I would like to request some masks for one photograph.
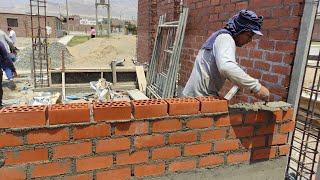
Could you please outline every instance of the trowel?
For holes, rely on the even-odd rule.
[[[240,88],[239,87],[235,85],[235,86],[232,87],[230,91],[226,94],[224,98],[228,100],[231,100],[234,95],[238,92]]]

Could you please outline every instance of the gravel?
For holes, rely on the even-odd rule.
[[[65,64],[70,64],[72,56],[70,54],[66,46],[61,43],[57,42],[52,42],[48,47],[48,59],[51,60],[51,68],[61,68],[62,54],[62,50],[64,50],[65,54]],[[29,70],[32,68],[31,67],[30,63],[32,58],[32,48],[30,47],[26,47],[18,52],[18,55],[19,61],[15,63],[15,66],[17,70]]]

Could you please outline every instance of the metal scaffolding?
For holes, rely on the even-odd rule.
[[[47,31],[46,27],[47,23],[46,14],[46,0],[30,0],[31,31],[32,39],[32,47],[31,72],[33,83],[35,88],[42,87],[49,87],[48,65],[47,40]]]
[[[161,16],[160,15],[159,23],[157,31],[151,60],[148,75],[147,96],[151,98],[171,98],[176,96],[177,91],[178,77],[178,73],[180,66],[180,57],[184,36],[187,21],[188,13],[189,8],[184,8],[182,13],[180,15],[179,21],[166,22],[166,14]]]

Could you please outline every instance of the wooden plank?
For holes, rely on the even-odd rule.
[[[131,90],[127,91],[130,97],[134,100],[144,100],[149,99],[147,96],[137,89],[133,90]]]
[[[146,90],[147,84],[145,73],[143,66],[136,66],[136,72],[137,78],[139,89],[143,94],[146,94]]]

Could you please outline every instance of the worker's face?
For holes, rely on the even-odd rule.
[[[237,35],[234,39],[237,47],[241,47],[248,43],[252,41],[252,39],[255,34],[256,33],[250,32],[244,32],[240,33],[238,36]]]

